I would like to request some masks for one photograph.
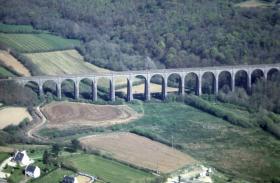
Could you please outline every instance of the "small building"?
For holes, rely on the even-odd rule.
[[[23,151],[16,151],[12,159],[12,161],[13,161],[23,166],[26,166],[30,164],[31,162],[31,161],[27,154],[25,150]]]
[[[36,178],[40,177],[40,168],[37,166],[32,165],[28,165],[25,169],[25,175],[28,175],[29,177]]]
[[[78,183],[78,181],[76,177],[70,176],[64,176],[62,183]]]

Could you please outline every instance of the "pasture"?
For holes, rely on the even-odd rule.
[[[0,66],[0,78],[3,77],[11,77],[15,75],[4,67]]]
[[[8,52],[3,50],[0,50],[0,63],[5,65],[6,66],[11,68],[18,73],[23,76],[29,76],[31,75],[28,69],[20,62]]]
[[[118,106],[106,105],[97,105],[80,103],[62,102],[54,102],[43,107],[42,111],[45,115],[48,121],[47,127],[52,128],[57,128],[61,129],[68,128],[74,128],[78,126],[86,126],[99,127],[110,126],[116,124],[126,123],[136,119],[140,117],[140,115],[127,106],[122,105]]]
[[[209,165],[234,178],[240,178],[254,182],[265,180],[269,180],[273,177],[279,177],[280,167],[280,141],[258,128],[243,128],[233,125],[228,122],[202,111],[182,103],[172,103],[152,102],[141,105],[130,105],[137,111],[144,110],[144,116],[132,123],[117,126],[122,130],[125,130],[148,137],[154,140],[171,145],[173,140],[173,145],[200,161],[205,162]],[[246,110],[243,115],[246,116]]]
[[[26,108],[20,107],[5,107],[0,109],[0,129],[2,129],[9,125],[17,125],[23,120],[26,118],[29,118],[27,119],[32,120],[32,118],[28,112]]]
[[[110,133],[108,134],[103,134],[90,136],[81,138],[80,141],[83,147],[88,150],[95,150],[99,151],[103,154],[107,154],[118,160],[132,164],[139,167],[152,170],[156,172],[169,173],[183,167],[187,165],[194,164],[195,160],[186,154],[183,153],[165,145],[141,136],[135,134],[129,133]]]
[[[154,179],[155,178],[152,174],[139,170],[136,169],[123,164],[94,155],[84,154],[80,155],[75,155],[67,159],[74,167],[78,168],[79,171],[82,172],[95,176],[99,177],[106,182],[123,183],[142,183],[150,181]]]
[[[71,175],[75,174],[75,173],[71,171],[58,168],[58,169],[55,170],[51,172],[46,175],[32,181],[34,183],[51,183],[49,182],[56,183],[60,183],[65,175]]]
[[[13,48],[20,52],[26,53],[35,52],[40,52],[56,50],[60,50],[74,48],[74,47],[79,45],[80,41],[79,40],[69,39],[62,38],[62,37],[44,33],[36,34],[22,34],[4,33],[0,33],[0,44],[2,44],[8,47]]]

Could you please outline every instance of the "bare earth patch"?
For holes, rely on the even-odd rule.
[[[242,2],[235,5],[242,8],[257,8],[261,7],[261,8],[270,6],[271,4],[272,3],[268,3],[262,2],[258,0],[250,0],[243,2]]]
[[[0,129],[2,129],[9,125],[18,125],[23,119],[27,118],[31,120],[32,120],[32,118],[28,112],[26,108],[20,107],[6,107],[0,110]]]
[[[87,126],[92,126],[97,127],[104,126],[108,126],[121,123],[126,123],[131,121],[140,117],[140,115],[136,112],[127,106],[123,105],[117,105],[119,106],[111,105],[97,105],[81,103],[63,102],[54,102],[43,107],[42,111],[46,117],[48,122],[47,125],[49,127],[60,127]]]
[[[98,150],[104,153],[110,154],[113,157],[119,160],[141,167],[160,172],[167,173],[171,172],[188,165],[195,163],[195,160],[191,157],[183,153],[165,145],[151,140],[147,138],[130,133],[111,133],[109,134],[94,135],[92,136],[84,137],[80,139],[82,146],[88,150]]]
[[[90,183],[91,182],[91,178],[81,175],[79,175],[75,178],[77,178],[78,183]]]
[[[3,50],[1,50],[0,53],[0,62],[5,65],[12,68],[17,72],[20,74],[22,74],[24,76],[29,76],[31,75],[28,69],[20,62],[8,52]]]

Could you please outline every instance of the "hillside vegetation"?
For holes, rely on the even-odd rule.
[[[84,43],[79,49],[88,61],[103,67],[120,70],[162,67],[181,67],[217,65],[271,63],[279,61],[280,37],[280,13],[273,0],[270,7],[264,8],[241,8],[235,5],[242,0],[192,0],[162,1],[158,0],[140,1],[126,0],[122,1],[102,0],[91,1],[85,0],[48,0],[44,1],[32,0],[11,0],[7,1],[1,0],[0,21],[7,23],[32,25],[36,28],[47,30],[68,38],[82,39]]]

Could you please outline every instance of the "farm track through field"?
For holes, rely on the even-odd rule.
[[[41,122],[37,123],[28,130],[27,133],[26,133],[29,138],[40,141],[46,141],[49,139],[40,136],[36,134],[37,131],[41,129],[41,128],[46,122],[46,118],[42,112],[41,111],[40,106],[37,106],[36,109],[36,113],[40,119],[40,121]]]

